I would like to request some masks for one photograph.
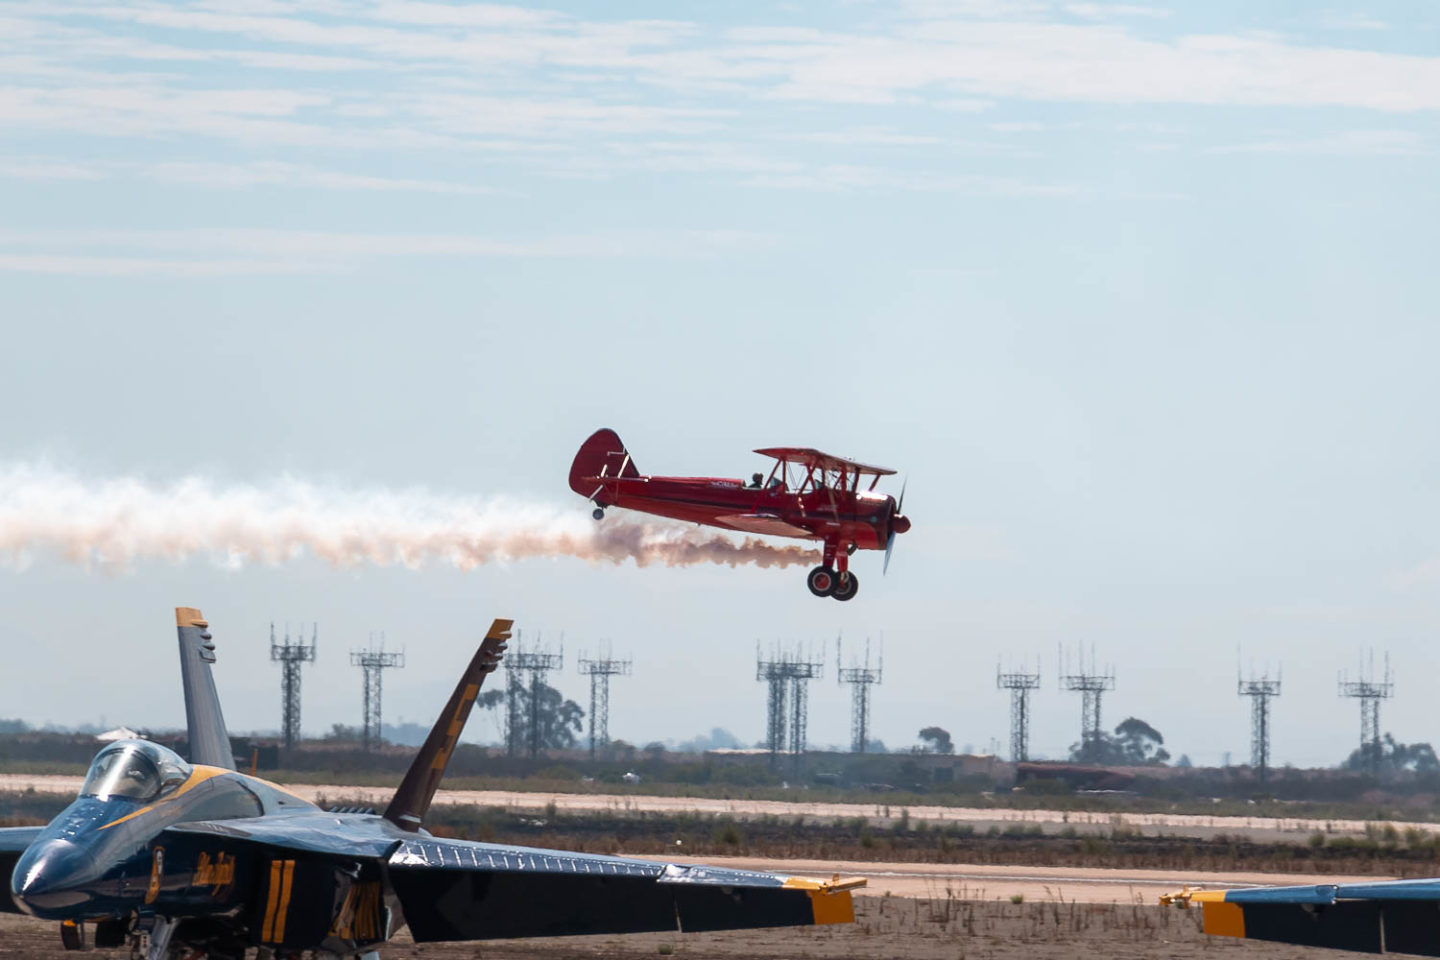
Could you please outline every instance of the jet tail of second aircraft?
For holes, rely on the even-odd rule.
[[[507,645],[513,621],[508,619],[495,619],[492,624],[386,810],[383,816],[403,829],[412,832],[419,830],[486,676],[497,669]]]

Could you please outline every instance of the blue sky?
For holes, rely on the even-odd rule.
[[[358,715],[360,683],[343,654],[378,629],[407,646],[411,667],[387,683],[387,715],[426,720],[491,616],[508,614],[577,650],[605,639],[638,660],[611,707],[616,737],[684,739],[717,724],[759,739],[765,701],[750,666],[755,640],[886,637],[886,681],[875,697],[876,733],[894,747],[934,722],[978,748],[1006,736],[1006,702],[991,679],[997,659],[1043,656],[1047,683],[1035,700],[1034,750],[1055,756],[1077,738],[1079,703],[1053,686],[1056,644],[1091,645],[1119,674],[1106,717],[1143,716],[1199,762],[1247,754],[1249,716],[1234,694],[1235,659],[1284,665],[1286,689],[1274,717],[1276,759],[1304,763],[1338,761],[1358,734],[1354,708],[1335,701],[1334,676],[1368,647],[1391,650],[1400,686],[1383,722],[1401,740],[1440,738],[1422,679],[1434,675],[1440,548],[1434,503],[1436,111],[1440,106],[1440,20],[1431,4],[916,2],[904,3],[546,6],[223,1],[203,3],[0,3],[0,404],[0,463],[49,466],[79,477],[265,484],[283,475],[351,489],[424,489],[445,496],[504,496],[583,511],[564,481],[575,447],[596,426],[616,427],[646,472],[749,475],[755,446],[803,443],[895,466],[908,476],[913,529],[883,580],[876,557],[857,558],[862,594],[848,606],[811,599],[797,570],[613,568],[559,559],[469,570],[335,569],[309,558],[274,567],[150,561],[108,577],[48,556],[0,573],[0,646],[28,666],[0,681],[0,713],[65,722],[81,689],[86,719],[176,722],[169,607],[196,604],[215,622],[234,726],[274,726],[279,686],[263,649],[269,620],[320,620],[322,661],[307,681],[305,727],[317,730]],[[831,680],[812,694],[812,738],[845,742],[849,702]]]

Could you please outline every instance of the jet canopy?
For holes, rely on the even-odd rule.
[[[80,796],[92,796],[100,799],[121,798],[149,801],[185,782],[191,774],[192,767],[171,750],[152,742],[136,740],[122,740],[105,747],[95,756],[80,792]]]

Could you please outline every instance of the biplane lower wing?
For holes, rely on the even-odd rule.
[[[1208,934],[1368,953],[1393,953],[1440,957],[1440,879],[1418,879],[1349,884],[1326,884],[1205,891],[1187,891],[1162,898],[1162,902],[1201,905],[1203,930]]]
[[[44,828],[33,825],[33,827],[20,827],[0,828],[0,912],[17,913],[21,912],[11,896],[10,887],[10,877],[20,857]]]
[[[865,881],[821,881],[760,873],[425,837],[407,841],[391,858],[387,872],[416,942],[642,932],[718,930],[854,922],[850,889]]]
[[[774,514],[730,514],[716,516],[716,522],[732,529],[746,533],[796,537],[814,537],[813,532],[805,528],[791,524]]]

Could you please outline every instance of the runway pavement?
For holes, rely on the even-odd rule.
[[[1037,826],[1049,834],[1072,828],[1081,833],[1108,833],[1117,828],[1142,834],[1209,838],[1219,835],[1245,835],[1257,841],[1294,841],[1320,830],[1330,836],[1362,836],[1375,822],[1357,820],[1220,816],[1189,814],[1085,812],[1050,810],[1025,810],[875,803],[819,803],[803,801],[803,791],[797,791],[797,801],[771,801],[620,794],[531,792],[441,789],[435,797],[436,804],[468,804],[499,807],[518,813],[543,814],[552,803],[559,813],[630,815],[645,814],[729,816],[742,820],[770,817],[852,821],[862,817],[878,828],[888,825],[904,813],[914,822],[923,820],[931,825],[968,824],[981,831],[990,827]],[[308,800],[355,801],[381,807],[390,800],[394,788],[333,785],[289,784],[284,788]],[[5,774],[0,775],[0,789],[74,795],[82,783],[81,777]],[[1440,823],[1395,823],[1397,829],[1413,828],[1440,834]]]

